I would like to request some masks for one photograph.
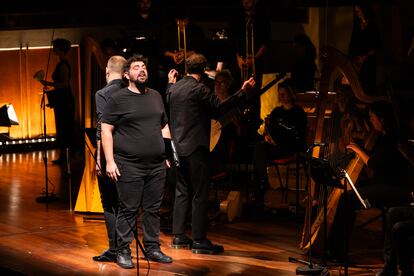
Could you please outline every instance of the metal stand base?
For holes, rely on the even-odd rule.
[[[296,275],[327,275],[323,273],[326,269],[327,268],[316,266],[302,266],[296,268]],[[326,274],[329,275],[329,274],[330,273]]]
[[[322,266],[316,265],[310,262],[303,260],[291,257],[288,258],[289,262],[295,262],[305,264],[306,266],[297,267],[296,271],[296,275],[312,275],[325,276],[329,276],[330,274],[327,268]]]

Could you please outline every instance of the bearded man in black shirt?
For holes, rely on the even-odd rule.
[[[104,111],[102,121],[102,143],[106,161],[106,175],[116,183],[119,200],[119,209],[116,226],[118,242],[117,264],[123,268],[134,268],[131,256],[131,251],[129,246],[133,239],[133,228],[136,224],[138,208],[142,207],[142,218],[143,240],[146,257],[152,261],[164,263],[172,263],[172,258],[161,252],[159,239],[160,227],[159,211],[163,196],[166,173],[166,166],[165,147],[163,138],[171,138],[166,115],[161,95],[156,91],[147,87],[148,74],[143,58],[135,56],[128,59],[124,67],[124,77],[129,80],[129,85],[110,97]]]

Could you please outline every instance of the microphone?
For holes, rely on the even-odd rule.
[[[171,145],[173,156],[174,164],[176,167],[180,167],[180,163],[178,155],[174,141],[171,138]]]
[[[316,142],[317,143],[313,143],[312,146],[313,147],[327,147],[328,145],[328,143]]]

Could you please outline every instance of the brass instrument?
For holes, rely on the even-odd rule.
[[[246,20],[245,31],[245,57],[238,57],[238,61],[241,72],[241,78],[242,82],[247,80],[251,77],[255,77],[256,73],[255,61],[254,36],[254,30],[253,17],[249,16]],[[251,63],[248,62],[250,59]]]
[[[177,35],[178,49],[176,53],[174,61],[175,61],[176,65],[180,65],[180,64],[184,63],[184,72],[179,72],[184,74],[187,72],[187,68],[185,62],[185,61],[187,57],[186,30],[186,26],[189,20],[185,19],[176,19],[177,27]],[[181,40],[181,32],[183,36]]]
[[[323,65],[323,70],[321,75],[319,99],[316,104],[316,126],[314,139],[315,143],[321,143],[324,130],[324,122],[326,113],[329,108],[328,92],[334,76],[333,72],[338,71],[347,79],[355,97],[361,104],[368,104],[380,100],[387,100],[387,98],[382,96],[373,96],[367,95],[363,89],[358,76],[357,69],[350,59],[344,54],[338,50],[332,47],[326,47],[321,50],[321,54]],[[312,247],[313,252],[323,253],[325,249],[325,234],[330,233],[335,217],[339,199],[344,190],[339,188],[334,188],[329,195],[323,195],[328,197],[322,200],[317,200],[320,202],[326,200],[327,211],[325,220],[324,210],[319,210],[313,222],[309,221],[312,214],[311,208],[307,208],[305,216],[305,222],[300,247],[305,250],[309,250]],[[354,184],[356,182],[364,165],[360,156],[357,156],[350,161],[346,167],[346,171]],[[364,148],[371,149],[376,141],[376,133],[372,131],[371,133],[367,133]],[[315,188],[315,183],[311,183],[309,189],[311,197],[314,197],[316,193]],[[312,153],[312,157],[319,158],[320,154],[319,150],[314,149]],[[311,228],[310,234],[307,230],[310,224]]]

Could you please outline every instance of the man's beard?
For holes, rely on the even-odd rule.
[[[146,88],[147,80],[146,80],[143,82],[137,79],[138,80],[135,80],[133,81],[138,90],[142,93],[145,93],[146,92]]]

